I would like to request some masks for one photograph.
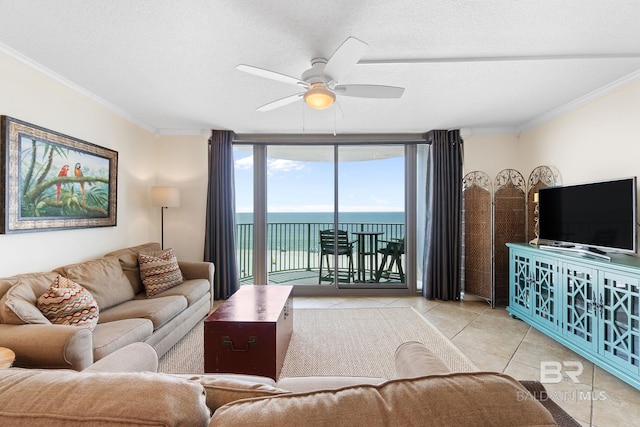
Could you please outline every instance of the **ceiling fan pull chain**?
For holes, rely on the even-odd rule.
[[[301,103],[302,115],[302,133],[306,133],[305,118],[305,104],[303,103]]]

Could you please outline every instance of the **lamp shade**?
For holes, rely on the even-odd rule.
[[[320,110],[325,109],[329,107],[334,104],[335,98],[335,94],[329,90],[321,83],[313,83],[308,91],[304,95],[304,100],[306,104],[312,108]]]
[[[151,189],[152,202],[152,206],[157,207],[180,207],[180,193],[178,189],[174,187],[156,186]]]

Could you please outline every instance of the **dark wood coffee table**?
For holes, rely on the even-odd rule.
[[[208,373],[233,373],[265,376],[277,380],[283,364],[293,329],[292,286],[266,285],[244,285],[204,321],[204,371]]]

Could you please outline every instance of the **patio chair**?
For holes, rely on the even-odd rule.
[[[345,276],[343,273],[342,277],[346,276],[346,282],[349,283],[354,277],[355,273],[354,268],[353,257],[354,245],[355,241],[349,241],[347,232],[342,230],[337,230],[337,241],[336,243],[334,230],[320,230],[320,256],[319,285],[324,281],[334,282],[334,271],[331,267],[330,260],[336,253],[340,256],[346,256],[348,259],[348,268]],[[338,281],[341,281],[341,273],[345,272],[337,267],[338,277]],[[324,259],[326,259],[326,265],[327,273],[323,276],[323,269]]]
[[[395,279],[400,281],[400,283],[405,283],[405,276],[402,264],[402,256],[405,252],[405,243],[404,239],[392,239],[389,241],[381,241],[387,243],[386,247],[378,249],[378,253],[382,254],[383,258],[376,274],[376,280],[378,283],[382,277],[388,280]],[[394,264],[397,268],[397,271],[394,271]]]

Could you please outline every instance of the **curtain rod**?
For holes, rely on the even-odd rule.
[[[406,134],[344,134],[335,136],[331,134],[235,134],[232,142],[240,144],[244,143],[249,144],[278,144],[282,145],[293,144],[311,144],[316,145],[323,144],[327,145],[336,144],[353,144],[374,143],[378,144],[382,143],[395,144],[420,143],[427,143],[426,133],[408,133]]]

